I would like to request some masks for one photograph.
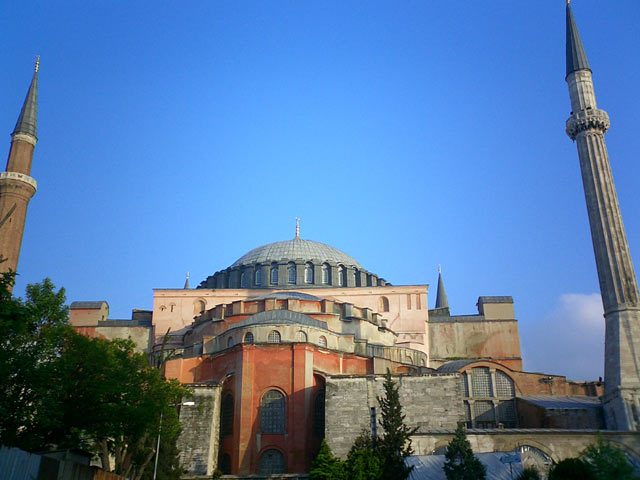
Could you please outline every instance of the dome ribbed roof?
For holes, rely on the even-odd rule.
[[[248,252],[230,266],[233,267],[257,263],[279,261],[283,259],[291,260],[302,259],[306,261],[316,260],[322,262],[333,262],[341,264],[354,266],[358,268],[362,268],[358,262],[350,256],[335,248],[325,244],[309,240],[304,240],[299,238],[295,238],[291,240],[276,242],[258,247]]]

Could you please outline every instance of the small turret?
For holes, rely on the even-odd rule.
[[[444,308],[449,308],[449,306],[444,284],[441,273],[441,268],[439,265],[438,270],[438,280],[435,309]]]

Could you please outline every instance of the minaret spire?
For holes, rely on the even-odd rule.
[[[189,279],[190,275],[188,271],[186,274],[186,278],[184,286],[184,289],[189,289]]]
[[[441,272],[441,267],[439,264],[438,269],[438,280],[435,309],[442,308],[449,308],[448,300],[447,297]]]
[[[571,8],[567,3],[567,76],[572,112],[566,123],[566,133],[577,145],[583,184],[605,318],[605,394],[602,399],[608,429],[629,430],[640,430],[640,304],[640,296],[624,228],[610,166],[604,136],[610,125],[608,114],[597,107],[592,75],[574,19]]]
[[[38,57],[29,89],[13,132],[11,145],[5,171],[0,173],[0,273],[11,271],[15,272],[17,268],[26,218],[26,214],[29,201],[36,191],[37,183],[30,175],[34,149],[37,142],[37,100],[39,57]]]
[[[295,218],[296,222],[296,228],[295,239],[299,239],[300,237],[300,218],[298,217]]]

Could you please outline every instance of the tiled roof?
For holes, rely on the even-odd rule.
[[[93,309],[97,310],[101,309],[103,305],[108,303],[105,301],[75,301],[70,304],[70,309]]]
[[[597,408],[601,407],[601,402],[599,397],[573,396],[574,397],[563,396],[531,395],[527,395],[523,396],[518,396],[518,398],[535,405],[548,409],[574,409]]]

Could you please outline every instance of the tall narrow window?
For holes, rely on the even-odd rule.
[[[325,392],[321,392],[316,395],[314,406],[314,411],[313,430],[315,435],[320,437],[324,437],[325,433]]]
[[[262,284],[262,269],[260,265],[258,265],[256,266],[255,277],[255,283],[258,287],[259,286]]]
[[[278,284],[278,265],[277,263],[273,263],[271,264],[270,277],[270,282],[273,286]]]
[[[234,403],[233,396],[230,392],[223,395],[221,406],[221,413],[220,432],[223,437],[227,436],[231,436],[233,433],[234,411]]]
[[[360,287],[361,285],[361,274],[359,269],[355,269],[355,285],[356,287]]]
[[[327,285],[331,285],[330,266],[326,263],[322,265],[322,283]]]
[[[296,282],[296,267],[295,263],[291,262],[290,261],[287,268],[288,276],[288,284],[295,284]]]
[[[244,271],[242,271],[240,278],[240,286],[241,288],[245,288],[247,287],[246,276],[246,272]]]
[[[277,390],[270,390],[264,394],[261,400],[260,411],[260,432],[263,434],[285,434],[285,399],[283,394]]]
[[[314,268],[312,263],[306,263],[305,266],[305,272],[304,276],[305,280],[305,283],[309,284],[313,284],[314,282]]]
[[[407,309],[410,310],[411,310],[412,306],[411,298],[411,294],[407,294],[406,296],[407,304]]]
[[[389,301],[387,297],[383,296],[379,298],[379,312],[389,312]]]
[[[421,309],[421,296],[422,295],[418,294],[416,296],[416,307],[417,309]]]
[[[338,278],[339,286],[347,286],[346,269],[344,266],[340,265],[338,268]]]

